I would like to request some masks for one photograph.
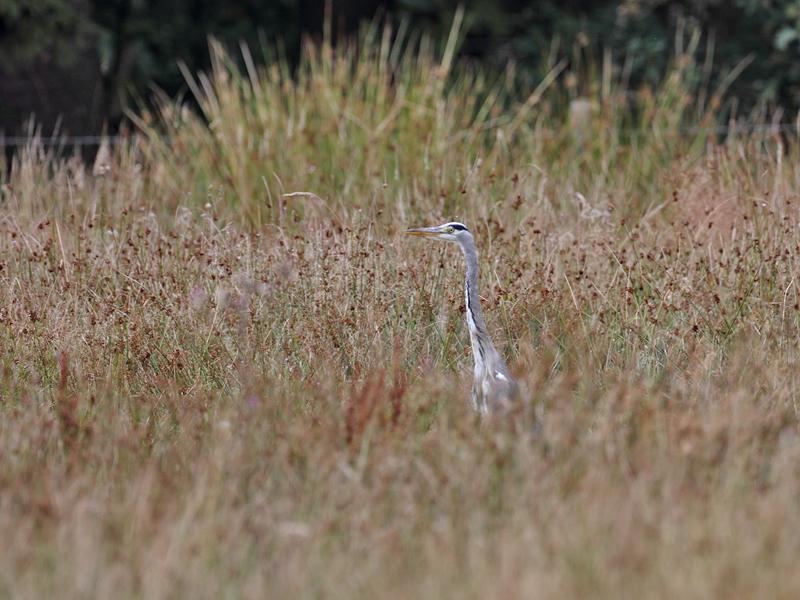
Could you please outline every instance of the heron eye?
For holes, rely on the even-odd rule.
[[[448,227],[446,232],[451,234],[455,232],[455,228],[453,227]]]

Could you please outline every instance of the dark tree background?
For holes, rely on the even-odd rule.
[[[132,97],[147,95],[152,84],[174,95],[184,90],[177,63],[184,60],[193,71],[207,66],[209,34],[233,45],[242,39],[254,48],[280,40],[290,60],[296,60],[302,35],[320,36],[325,18],[324,0],[0,0],[0,133],[17,134],[32,114],[48,134],[58,125],[71,134],[97,133],[106,123],[115,129]],[[611,49],[617,58],[629,57],[635,82],[659,79],[673,53],[676,30],[696,28],[703,32],[700,53],[712,39],[714,48],[714,77],[718,79],[746,58],[752,60],[731,89],[744,109],[780,106],[793,111],[800,107],[800,0],[475,0],[465,3],[467,32],[461,54],[500,70],[512,59],[522,74],[533,76],[557,37],[561,54],[569,57],[577,40],[587,54],[599,57],[603,49]],[[456,3],[440,0],[334,0],[329,4],[334,31],[343,36],[354,32],[362,20],[378,18],[409,19],[412,25],[443,35],[449,29]]]

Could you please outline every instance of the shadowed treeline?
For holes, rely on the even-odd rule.
[[[232,0],[223,3],[207,0],[48,0],[34,3],[23,0],[7,0],[0,5],[0,134],[23,134],[31,115],[47,136],[59,131],[75,135],[99,134],[105,124],[115,132],[128,109],[136,111],[149,101],[155,87],[173,98],[188,91],[178,65],[184,62],[192,72],[208,68],[208,38],[213,37],[234,51],[242,41],[250,47],[255,63],[262,63],[278,48],[292,68],[298,63],[303,36],[320,41],[326,22],[336,41],[354,37],[363,22],[387,19],[402,30],[433,32],[434,39],[444,38],[451,27],[457,5],[436,0],[336,1],[283,0],[279,2]],[[724,118],[756,115],[769,122],[779,106],[790,112],[777,118],[790,122],[800,103],[800,24],[800,0],[781,2],[734,0],[727,2],[668,0],[608,0],[554,1],[490,0],[465,4],[464,24],[459,42],[459,59],[480,63],[486,71],[514,79],[520,96],[542,77],[541,66],[566,59],[574,72],[591,77],[591,71],[608,60],[633,87],[660,82],[674,56],[684,53],[691,37],[700,32],[694,52],[703,69],[697,73],[707,88],[731,87],[731,102],[720,112]],[[738,72],[733,81],[725,82],[731,72]]]

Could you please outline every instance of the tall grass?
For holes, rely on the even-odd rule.
[[[209,199],[236,211],[238,218],[254,225],[298,219],[308,211],[303,202],[282,200],[287,191],[336,190],[336,198],[325,198],[333,215],[347,206],[377,209],[396,204],[404,214],[417,214],[431,205],[443,213],[464,211],[463,195],[496,201],[479,203],[486,219],[499,200],[512,195],[511,177],[522,178],[531,189],[544,188],[538,199],[563,210],[575,201],[557,197],[547,184],[552,180],[580,192],[591,201],[615,203],[613,194],[626,194],[621,211],[641,211],[658,195],[660,170],[675,159],[698,160],[707,136],[703,128],[713,122],[716,97],[704,107],[694,101],[701,90],[695,82],[697,69],[689,55],[679,58],[659,89],[633,92],[621,86],[624,75],[608,65],[597,84],[586,85],[584,118],[572,120],[569,108],[577,86],[560,84],[565,62],[544,66],[542,82],[520,100],[511,75],[498,79],[471,67],[454,70],[450,41],[440,58],[431,42],[372,27],[355,43],[339,47],[307,45],[296,71],[279,59],[257,68],[247,47],[237,63],[218,43],[211,44],[212,72],[185,75],[200,115],[166,100],[157,114],[146,114],[139,123],[150,139],[145,155],[152,166],[148,179],[176,204],[205,204]],[[576,75],[567,72],[565,81],[576,81]]]
[[[543,85],[518,101],[508,83],[453,61],[453,49],[371,28],[351,46],[309,45],[296,73],[278,59],[258,68],[245,52],[242,65],[215,44],[211,74],[186,74],[201,113],[169,100],[139,119],[140,136],[111,152],[106,170],[49,155],[35,141],[16,158],[0,210],[0,534],[0,590],[7,596],[536,597],[795,596],[800,588],[795,562],[800,543],[798,400],[798,336],[800,327],[797,144],[784,138],[731,136],[721,142],[706,133],[722,98],[700,104],[690,57],[679,59],[658,90],[629,90],[611,66],[595,81],[577,81],[558,64],[543,66]],[[512,414],[480,422],[467,403],[471,362],[462,314],[461,259],[452,248],[405,241],[404,227],[460,218],[474,230],[481,252],[482,288],[489,324],[522,384],[524,400]]]

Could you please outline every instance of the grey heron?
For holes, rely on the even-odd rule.
[[[466,315],[474,361],[474,375],[472,391],[472,402],[475,410],[482,414],[486,414],[508,406],[518,394],[518,385],[509,372],[507,365],[493,344],[489,335],[481,307],[478,291],[478,281],[479,277],[478,256],[472,234],[464,224],[457,222],[449,222],[439,226],[407,229],[406,233],[409,235],[450,242],[458,244],[463,252],[466,263],[465,294]]]

